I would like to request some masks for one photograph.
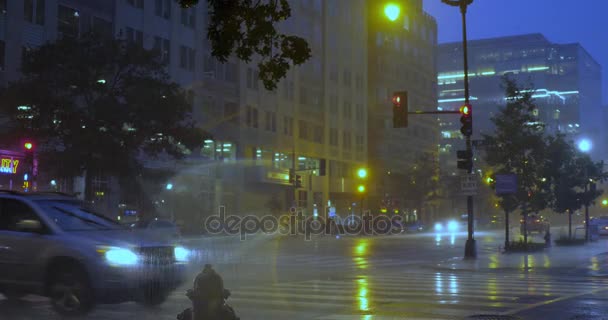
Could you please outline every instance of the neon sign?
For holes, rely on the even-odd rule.
[[[0,173],[9,174],[16,174],[19,163],[19,159],[6,158],[2,158],[0,164]]]

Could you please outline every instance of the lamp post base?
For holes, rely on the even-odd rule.
[[[477,257],[476,242],[474,239],[469,239],[466,241],[465,248],[465,258],[471,259],[475,259]]]

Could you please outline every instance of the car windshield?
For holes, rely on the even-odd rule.
[[[45,200],[43,201],[38,201],[38,203],[52,220],[64,231],[82,231],[105,230],[111,230],[124,228],[122,226],[107,218],[95,213],[79,203],[70,201],[53,201]]]

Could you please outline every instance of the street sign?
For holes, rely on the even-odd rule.
[[[461,176],[461,191],[466,195],[473,195],[477,194],[477,176],[473,174],[468,174]]]
[[[503,175],[496,175],[496,194],[498,195],[509,194],[513,194],[517,192],[517,176],[514,174],[505,174]]]

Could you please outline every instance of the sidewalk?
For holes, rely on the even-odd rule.
[[[576,271],[584,270],[587,275],[596,276],[608,276],[608,241],[599,241],[590,243],[583,246],[563,246],[565,247],[554,246],[547,248],[543,251],[527,253],[499,253],[501,252],[479,254],[476,259],[455,258],[444,260],[434,265],[433,268],[446,271],[468,271],[495,272],[499,270],[514,270],[531,272],[535,271],[554,272],[567,270]]]

